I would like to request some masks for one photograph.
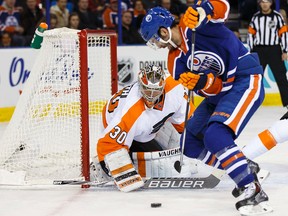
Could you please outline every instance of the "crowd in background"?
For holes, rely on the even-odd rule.
[[[74,29],[113,29],[117,31],[118,17],[118,0],[59,0],[51,1],[50,10],[46,10],[45,1],[37,0],[0,0],[0,47],[14,47],[29,46],[35,31],[40,22],[46,21],[46,11],[50,11],[49,16],[49,29],[64,27],[68,27]],[[176,20],[182,16],[187,8],[193,4],[195,0],[122,0],[121,9],[122,7],[122,40],[123,44],[145,44],[138,32],[142,18],[151,7],[157,6],[161,6],[168,9],[175,16]],[[249,23],[254,13],[259,9],[256,0],[237,0],[239,1],[229,0],[231,7],[229,18],[225,24],[245,43]],[[287,0],[280,0],[280,10],[286,20],[286,13],[288,9]]]

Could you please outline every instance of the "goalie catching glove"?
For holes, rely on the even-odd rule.
[[[186,87],[190,90],[205,90],[209,88],[213,85],[215,79],[215,75],[211,72],[207,73],[208,74],[203,73],[199,73],[199,74],[192,72],[187,72],[181,74],[179,79],[180,83]]]
[[[110,173],[110,174],[113,178],[114,182],[120,191],[127,192],[131,192],[129,191],[135,190],[144,186],[144,182],[141,177],[137,172],[135,169],[134,165],[133,165],[127,150],[125,148],[121,148],[121,149],[110,153],[105,156],[104,160],[107,167]]]
[[[193,6],[188,8],[185,13],[183,17],[183,21],[185,25],[186,26],[191,29],[196,29],[201,27],[207,23],[211,18],[211,17],[213,14],[213,5],[207,0],[202,0],[204,1],[199,1],[194,5]]]

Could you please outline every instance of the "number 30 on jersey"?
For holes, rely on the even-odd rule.
[[[118,144],[123,144],[124,140],[125,141],[127,134],[127,132],[123,131],[122,130],[118,125],[114,127],[114,131],[111,131],[109,134],[112,139],[115,139]]]

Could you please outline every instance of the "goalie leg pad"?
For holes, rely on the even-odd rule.
[[[174,165],[175,161],[179,160],[181,152],[179,148],[175,148],[161,151],[149,152],[132,152],[132,156],[135,166],[139,173],[143,177],[192,177],[197,171],[197,163],[195,159],[191,159],[185,156],[184,157],[184,164],[182,168],[181,173],[175,170]]]
[[[111,175],[113,178],[115,183],[119,190],[125,192],[129,192],[137,189],[143,186],[144,182],[141,177],[137,172],[135,169],[134,165],[133,165],[127,150],[123,148],[121,149],[113,152],[106,155],[104,159],[105,163],[109,170]]]

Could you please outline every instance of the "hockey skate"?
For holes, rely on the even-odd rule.
[[[235,204],[236,209],[244,216],[249,216],[260,215],[271,212],[274,210],[269,206],[268,201],[269,199],[267,195],[263,190],[260,185],[258,181],[255,181],[241,188],[242,193],[239,197],[239,201]]]
[[[253,174],[254,172],[257,176],[257,181],[258,181],[260,185],[269,177],[270,173],[268,170],[265,170],[261,169],[259,165],[255,162],[251,160],[247,159],[247,162],[250,169]],[[235,187],[232,192],[232,195],[236,198],[240,196],[243,192],[242,190],[241,192],[241,188],[239,188]]]

